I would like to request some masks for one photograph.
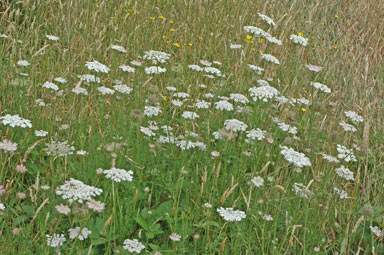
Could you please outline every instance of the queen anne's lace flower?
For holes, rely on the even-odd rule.
[[[73,154],[74,148],[73,146],[69,145],[67,141],[60,142],[56,141],[51,141],[51,142],[46,144],[47,146],[47,148],[45,150],[48,155],[59,156],[65,156]]]
[[[241,94],[230,94],[230,99],[234,101],[234,102],[238,102],[243,104],[247,104],[249,102],[248,98]]]
[[[47,39],[51,40],[52,41],[58,41],[59,39],[59,37],[51,35],[46,35]]]
[[[306,64],[305,67],[309,69],[311,71],[315,72],[319,72],[324,68],[322,67],[309,64]]]
[[[90,70],[94,70],[96,72],[108,73],[110,70],[106,65],[99,63],[101,62],[95,61],[87,61],[85,65]]]
[[[46,82],[41,86],[44,88],[53,89],[51,90],[58,91],[59,89],[59,87],[55,84],[51,82],[48,81]]]
[[[113,49],[122,53],[127,53],[127,51],[123,46],[117,45],[113,45],[112,44],[111,49]]]
[[[8,114],[0,117],[0,120],[2,120],[2,124],[4,125],[8,125],[12,127],[20,127],[24,128],[29,127],[27,128],[32,128],[32,125],[30,120],[26,119],[23,118],[18,115],[12,115]]]
[[[251,140],[256,140],[256,139],[260,141],[264,139],[265,137],[266,131],[264,131],[258,128],[254,129],[252,129],[246,132],[246,137],[250,139]]]
[[[76,201],[80,203],[83,203],[83,201],[87,201],[98,195],[102,194],[102,189],[99,189],[95,187],[87,185],[80,181],[72,178],[70,180],[65,182],[66,183],[56,188],[56,195],[60,196],[64,199],[69,201],[69,203],[75,202]]]
[[[78,95],[80,94],[87,95],[88,95],[88,93],[87,89],[79,87],[75,87],[77,88],[73,88],[72,91],[74,93]]]
[[[274,26],[276,25],[272,18],[271,18],[266,15],[259,13],[258,12],[258,16],[268,24]]]
[[[195,107],[199,109],[207,109],[209,108],[211,104],[210,103],[203,100],[197,100],[196,104],[195,102]]]
[[[146,135],[150,137],[157,135],[149,128],[145,127],[140,127],[140,131]]]
[[[262,53],[261,58],[269,62],[271,62],[279,65],[280,63],[278,59],[272,55],[270,54],[263,54]]]
[[[297,196],[299,196],[303,198],[307,198],[313,194],[304,184],[300,183],[294,183],[293,188],[293,190]]]
[[[92,82],[99,83],[101,82],[100,78],[95,76],[95,75],[86,74],[84,75],[78,75],[78,79],[79,78],[89,83]]]
[[[116,92],[114,90],[103,86],[102,87],[98,87],[97,90],[103,95],[112,95]]]
[[[303,46],[307,46],[308,42],[308,38],[305,38],[301,36],[292,34],[290,37],[290,41],[291,39],[294,43],[299,44]]]
[[[122,71],[130,73],[134,73],[135,72],[135,68],[131,67],[127,65],[120,65],[119,67]]]
[[[114,168],[112,168],[108,170],[104,170],[103,173],[106,174],[106,178],[110,179],[116,182],[126,181],[131,182],[133,179],[132,174],[133,176],[133,171],[129,170]]]
[[[140,254],[143,249],[145,249],[145,247],[141,242],[136,239],[130,240],[132,239],[126,239],[123,244],[123,248],[126,250],[127,250],[132,253],[134,252]]]
[[[256,72],[256,74],[263,74],[261,73],[265,70],[262,68],[254,65],[248,64],[248,65],[252,70]]]
[[[246,32],[252,34],[257,37],[271,37],[271,35],[260,28],[252,26],[245,26],[243,27]]]
[[[232,104],[229,102],[225,100],[220,100],[222,101],[219,101],[215,103],[215,107],[217,110],[221,110],[232,111],[234,109]]]
[[[269,98],[270,99],[273,98],[279,95],[280,93],[278,90],[271,86],[266,85],[268,86],[254,87],[248,89],[250,90],[248,90],[254,101],[261,99],[265,102],[267,102]]]
[[[23,66],[24,67],[32,65],[26,60],[19,60],[17,63],[18,66]]]
[[[323,92],[327,93],[331,93],[331,89],[330,89],[325,85],[321,83],[317,82],[311,82],[310,85],[317,89],[318,89]]]
[[[339,152],[338,157],[339,159],[343,159],[346,163],[347,162],[353,161],[353,162],[357,161],[352,149],[348,149],[347,147],[337,144],[337,151]]]
[[[197,113],[189,111],[184,111],[182,115],[183,118],[187,119],[191,119],[193,120],[199,118],[199,115]]]
[[[69,229],[68,228],[69,238],[73,240],[74,239],[84,240],[88,238],[88,235],[92,233],[89,229],[85,228],[75,227],[77,228]]]
[[[145,69],[145,73],[148,74],[158,74],[166,72],[166,68],[162,68],[158,66],[153,66],[149,67],[146,67]]]
[[[66,241],[64,234],[55,234],[52,236],[51,236],[47,234],[46,236],[47,240],[47,245],[54,248],[59,247]]]
[[[148,51],[145,51],[144,53],[143,59],[147,60],[152,61],[153,64],[162,63],[164,63],[169,60],[169,59],[171,55],[164,52],[152,50]]]
[[[0,150],[3,150],[7,152],[15,152],[17,149],[17,143],[14,143],[9,140],[5,139],[4,140],[0,142]]]
[[[301,168],[305,166],[311,166],[311,163],[308,157],[305,156],[305,154],[298,152],[297,152],[293,149],[286,146],[280,146],[281,150],[281,153],[288,162],[293,163],[296,167]]]
[[[162,112],[160,108],[159,107],[151,106],[145,106],[144,113],[144,115],[148,117],[157,116]]]
[[[374,226],[370,226],[371,231],[378,237],[382,237],[384,234],[380,228],[376,226],[372,227]]]
[[[224,126],[226,130],[236,132],[241,131],[245,131],[248,127],[248,125],[243,122],[236,119],[232,119],[228,120],[225,120],[224,125]]]
[[[346,114],[345,115],[353,121],[356,122],[363,122],[363,118],[355,112],[353,111],[348,111],[344,113]]]
[[[342,127],[343,127],[344,131],[347,131],[356,132],[357,130],[353,125],[345,123],[344,121],[343,121],[338,124]]]
[[[124,94],[129,94],[131,93],[133,89],[124,84],[120,84],[122,85],[114,85],[113,88],[117,91]]]
[[[346,191],[338,189],[337,187],[334,187],[334,192],[339,195],[340,199],[344,199],[348,198],[348,195]]]
[[[354,176],[353,172],[352,172],[347,168],[342,165],[334,170],[336,171],[336,172],[338,176],[339,176],[344,179],[348,181],[350,180],[354,180]]]
[[[262,177],[258,176],[256,177],[255,177],[251,179],[251,183],[256,187],[262,187],[264,184],[264,179]]]
[[[225,221],[233,222],[234,221],[240,221],[246,217],[246,215],[244,211],[237,210],[233,210],[233,208],[228,208],[224,209],[223,207],[219,208],[218,207],[217,211],[220,215],[221,216],[223,217]]]

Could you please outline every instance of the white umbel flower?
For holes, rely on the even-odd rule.
[[[254,101],[260,100],[260,99],[267,103],[268,99],[271,99],[279,95],[280,93],[278,90],[271,86],[262,86],[260,87],[253,87],[248,89],[248,90]]]
[[[26,60],[19,60],[17,63],[18,66],[21,66],[26,67],[32,65]]]
[[[353,162],[357,161],[355,155],[353,153],[353,149],[348,149],[347,147],[337,144],[337,151],[339,152],[338,157],[339,159],[343,159],[346,162],[354,161]]]
[[[135,72],[135,68],[131,67],[127,65],[120,65],[119,67],[122,71],[130,73],[134,73]]]
[[[256,139],[260,141],[264,139],[265,137],[266,131],[264,131],[258,128],[254,129],[252,129],[246,132],[246,136],[251,140],[256,140]]]
[[[233,210],[233,208],[226,208],[220,207],[222,208],[218,208],[217,211],[220,215],[222,217],[223,217],[225,221],[233,222],[234,221],[240,221],[246,217],[246,215],[244,211],[237,210]]]
[[[74,93],[78,95],[80,94],[87,95],[88,95],[88,93],[87,89],[79,87],[75,87],[77,88],[73,88],[72,91]]]
[[[122,85],[114,85],[113,88],[117,91],[124,94],[129,94],[131,93],[133,89],[124,84],[120,84]]]
[[[337,187],[334,187],[334,191],[338,196],[339,194],[339,198],[341,199],[345,199],[348,198],[348,193],[346,191],[338,189]]]
[[[161,109],[159,107],[151,106],[145,106],[144,113],[144,115],[148,117],[157,116],[161,113],[162,113]]]
[[[336,171],[336,172],[338,176],[348,181],[352,180],[352,181],[354,180],[354,176],[353,172],[352,172],[347,168],[342,165],[334,170]]]
[[[225,120],[224,125],[224,126],[226,130],[236,132],[241,131],[245,131],[248,127],[248,125],[243,122],[236,119],[232,119],[228,120]]]
[[[85,65],[90,70],[94,70],[96,72],[108,73],[110,70],[106,65],[99,63],[101,62],[95,61],[87,61]]]
[[[35,130],[34,132],[36,137],[44,137],[48,135],[48,132],[43,130]]]
[[[95,187],[87,185],[80,181],[72,178],[70,180],[65,182],[66,183],[56,188],[56,195],[60,196],[64,199],[69,201],[69,203],[75,202],[76,201],[80,203],[83,203],[83,201],[87,201],[92,199],[94,197],[101,194],[103,189],[99,189]]]
[[[252,34],[257,37],[271,37],[271,35],[263,30],[263,29],[257,27],[251,26],[244,26],[243,29],[248,33]]]
[[[126,181],[131,182],[133,179],[133,171],[129,170],[114,168],[112,168],[108,170],[104,170],[103,173],[106,174],[106,178],[110,179],[113,181],[117,182]]]
[[[123,248],[126,250],[127,250],[132,253],[134,252],[140,254],[143,249],[145,249],[145,247],[141,242],[136,239],[130,240],[132,239],[126,239],[123,244]]]
[[[311,163],[308,157],[305,156],[305,154],[298,152],[297,152],[293,149],[286,146],[280,146],[281,150],[281,153],[288,162],[293,163],[296,167],[301,168],[305,166],[311,166]]]
[[[263,54],[262,53],[261,58],[269,62],[271,62],[278,65],[280,64],[279,60],[277,58],[270,54]]]
[[[88,229],[86,228],[75,227],[77,228],[69,229],[68,228],[69,238],[73,240],[74,239],[84,240],[88,238],[89,234],[93,233]]]
[[[219,77],[223,76],[220,70],[214,67],[205,67],[204,66],[203,71],[207,73],[213,74]]]
[[[232,111],[234,109],[232,104],[229,102],[225,100],[220,100],[222,101],[219,101],[215,103],[215,107],[217,110],[221,110]]]
[[[294,43],[299,44],[303,46],[307,46],[308,44],[308,38],[304,38],[304,37],[297,35],[293,34],[291,35],[290,36],[290,41],[291,39]]]
[[[199,115],[197,113],[189,111],[184,111],[182,115],[183,118],[187,119],[191,119],[193,120],[199,118]]]
[[[205,69],[197,65],[193,64],[192,65],[188,65],[188,69],[189,68],[195,71],[199,71],[199,72],[204,70]]]
[[[261,73],[265,70],[262,68],[254,65],[248,64],[249,68],[251,68],[254,72],[255,70],[256,74],[260,74],[258,75],[263,74]]]
[[[4,116],[0,116],[0,120],[1,120],[3,125],[8,125],[12,127],[19,127],[24,128],[29,127],[27,128],[32,128],[32,125],[30,120],[26,119],[23,118],[18,115],[12,115],[8,114]]]
[[[55,84],[51,82],[48,81],[46,82],[41,86],[44,88],[51,89],[55,91],[58,91],[59,89],[59,87]]]
[[[46,35],[47,39],[51,40],[52,41],[58,41],[59,39],[59,37],[51,35]]]
[[[324,153],[321,153],[322,156],[324,160],[326,160],[331,163],[339,163],[340,161],[335,157],[328,155]]]
[[[353,111],[348,111],[344,113],[346,114],[345,115],[353,121],[356,122],[363,122],[363,118],[355,112]]]
[[[314,194],[302,183],[294,183],[293,188],[293,190],[297,196],[304,198],[308,198],[310,196]]]
[[[241,94],[230,94],[230,99],[234,101],[235,102],[241,103],[243,104],[247,104],[249,102],[248,98]]]
[[[338,124],[342,127],[343,127],[344,131],[349,132],[347,131],[356,132],[357,130],[353,125],[349,124],[347,124],[347,123],[343,121]]]
[[[325,85],[321,83],[317,82],[311,82],[310,85],[317,89],[318,89],[323,92],[325,93],[329,93],[327,94],[331,93],[331,89],[330,89]]]
[[[100,78],[95,76],[95,75],[86,74],[84,75],[78,75],[78,79],[79,78],[87,82],[88,83],[92,82],[99,83],[101,82]]]
[[[256,177],[255,177],[251,179],[251,183],[256,187],[260,187],[264,186],[264,179],[262,177],[258,176]]]
[[[384,235],[383,231],[378,227],[376,226],[372,227],[374,226],[370,226],[370,230],[378,237],[382,237]]]
[[[54,248],[62,246],[63,244],[66,240],[64,234],[55,234],[52,236],[51,236],[47,234],[46,236],[47,240],[47,245]]]
[[[123,46],[117,45],[113,45],[112,44],[111,49],[113,49],[122,53],[127,53],[127,51]]]
[[[315,72],[319,72],[324,68],[322,67],[309,64],[306,64],[305,67],[311,71]]]
[[[96,89],[103,95],[112,95],[116,92],[114,90],[103,86],[99,87]]]
[[[146,135],[147,136],[152,137],[156,135],[150,128],[146,127],[140,127],[140,131]]]
[[[54,78],[54,81],[64,84],[67,83],[67,79],[66,79],[62,77],[58,77]]]
[[[5,139],[2,141],[0,141],[0,150],[4,150],[6,152],[15,152],[17,149],[17,143],[14,143],[9,140]]]
[[[153,64],[162,63],[164,63],[169,60],[169,59],[171,55],[164,52],[152,50],[148,51],[145,51],[144,53],[143,59],[147,60],[152,61]]]
[[[272,36],[267,36],[266,39],[270,42],[281,46],[282,45],[282,41]]]
[[[145,73],[148,74],[158,74],[166,72],[166,68],[162,68],[158,66],[153,66],[149,67],[146,67],[145,69]]]
[[[273,19],[266,15],[259,13],[258,12],[258,16],[268,24],[274,26],[276,25]]]
[[[212,104],[203,100],[197,100],[196,104],[195,102],[195,107],[199,109],[208,109],[210,106]]]

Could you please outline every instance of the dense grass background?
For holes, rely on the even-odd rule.
[[[0,137],[18,143],[18,150],[14,155],[0,151],[0,183],[6,188],[0,199],[6,208],[0,218],[2,254],[52,254],[57,250],[46,245],[45,234],[64,233],[77,226],[86,227],[93,232],[86,241],[67,240],[61,248],[63,254],[129,254],[121,248],[124,239],[139,239],[146,247],[147,253],[185,254],[384,254],[383,240],[372,233],[369,226],[384,227],[383,209],[383,108],[384,4],[377,1],[262,1],[200,0],[138,1],[118,0],[50,1],[30,0],[22,2],[7,1],[0,4],[0,34],[6,34],[9,38],[0,38],[0,116],[17,114],[32,121],[33,129],[12,128],[0,124]],[[216,111],[213,106],[208,110],[199,110],[200,119],[184,120],[180,114],[197,99],[204,99],[204,94],[209,92],[221,97],[238,92],[248,96],[248,88],[255,86],[256,79],[274,78],[271,84],[287,97],[306,97],[312,104],[306,108],[252,100],[244,113]],[[143,110],[148,99],[159,102],[163,113],[153,119],[160,125],[172,126],[176,135],[184,135],[187,130],[200,134],[197,139],[207,145],[207,151],[191,150],[183,151],[174,145],[160,144],[140,132],[140,126],[148,126],[149,118],[134,118],[132,110]],[[70,177],[104,190],[97,199],[106,203],[106,209],[100,213],[92,212],[81,206],[72,203],[70,215],[59,214],[54,207],[64,202],[54,191]],[[138,58],[151,49],[171,53],[166,74],[149,76],[139,68],[133,73],[124,73],[118,67]],[[225,120],[234,118],[243,121],[251,128],[258,127],[268,132],[269,139],[249,144],[244,142],[244,133],[228,141],[214,141],[212,133],[222,128]],[[336,143],[356,148],[357,163],[344,163],[355,175],[355,181],[347,182],[338,177],[334,170],[337,166],[322,159],[320,152],[336,156]],[[71,91],[79,81],[78,75],[92,73],[83,64],[95,59],[111,68],[109,74],[95,74],[102,79],[101,85],[82,86],[88,89],[89,96],[74,95]],[[43,150],[51,140],[68,141],[78,150],[82,149],[88,152],[87,156],[52,157]],[[313,164],[299,172],[281,156],[279,145],[286,145],[306,154]],[[199,64],[199,60],[220,61],[224,79],[210,79],[187,68],[191,64]],[[133,182],[112,183],[105,175],[96,175],[96,168],[109,169],[112,165],[135,172]],[[284,42],[281,47],[256,38],[248,39],[243,27],[249,25],[260,27]],[[345,119],[344,112],[349,110],[358,112],[364,119],[355,134],[346,132],[337,124]],[[96,86],[111,87],[116,79],[133,88],[131,95],[101,96]],[[222,206],[246,211],[247,217],[240,222],[225,222],[215,210]],[[166,85],[191,95],[182,108],[171,105],[172,93],[166,90]],[[270,120],[275,116],[298,128],[299,141],[280,129]],[[69,83],[59,84],[60,92],[51,92],[40,86],[58,76],[65,77]],[[313,195],[306,199],[296,196],[292,189],[294,183],[308,184]],[[309,38],[309,46],[303,47],[292,43],[288,36],[299,33]],[[314,90],[309,84],[312,80],[326,84],[333,90],[330,95]],[[260,52],[272,54],[281,61],[279,66],[261,60]],[[265,14],[275,19],[276,27],[270,27],[259,18],[257,13]],[[264,187],[257,188],[248,183],[256,175],[265,179]],[[350,198],[342,200],[332,191],[334,186],[347,191]],[[246,64],[253,64],[265,68],[263,75],[256,76]],[[304,64],[314,64],[324,68],[319,74],[307,70]],[[14,170],[26,157],[27,172],[22,174]],[[128,52],[124,54],[109,49],[112,44],[123,45]],[[41,129],[50,132],[47,138],[36,138],[33,131]],[[168,236],[173,233],[181,234],[181,242],[172,242]],[[28,60],[32,66],[20,67],[15,64],[22,59]],[[106,144],[119,143],[121,148],[108,151]],[[264,221],[258,212],[271,215],[274,221]],[[47,41],[46,34],[60,37],[58,42]],[[243,45],[241,50],[230,49],[230,43]],[[36,99],[42,99],[47,106],[39,106]],[[26,199],[19,199],[18,192],[26,193]],[[211,157],[211,151],[219,151],[219,157]],[[202,206],[208,202],[212,204],[211,210]],[[208,89],[201,89],[198,84],[207,84]],[[42,190],[41,185],[48,185],[50,189]]]

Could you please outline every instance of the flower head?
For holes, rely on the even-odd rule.
[[[228,208],[224,209],[223,207],[219,208],[218,207],[217,211],[224,219],[225,220],[231,222],[236,221],[240,221],[244,218],[246,217],[245,212],[238,210],[233,210],[233,208]]]

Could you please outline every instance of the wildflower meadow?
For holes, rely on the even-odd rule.
[[[1,0],[0,8],[0,254],[74,254],[85,255],[126,254],[231,254],[280,255],[313,254],[384,255],[384,65],[384,1],[242,0]]]

